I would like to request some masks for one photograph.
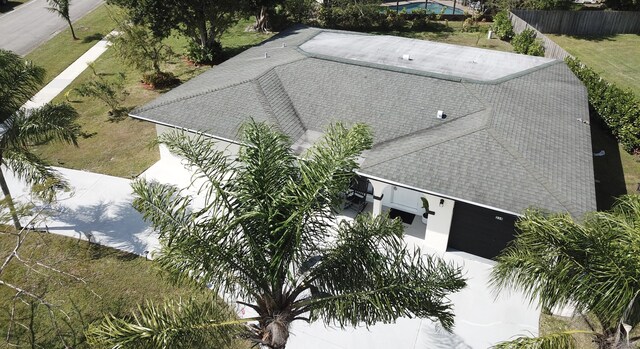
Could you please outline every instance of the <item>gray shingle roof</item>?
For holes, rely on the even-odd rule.
[[[596,209],[592,154],[589,127],[576,119],[589,120],[586,90],[563,62],[547,62],[493,81],[464,80],[381,65],[307,54],[298,47],[323,30],[309,28],[296,28],[248,50],[164,95],[134,112],[134,116],[161,123],[203,132],[229,139],[236,139],[239,126],[250,117],[273,124],[296,141],[308,131],[321,131],[333,121],[364,122],[374,128],[375,145],[367,154],[360,172],[388,180],[513,212],[522,212],[525,208],[534,206],[553,211],[566,211],[577,217]],[[442,120],[435,117],[438,110],[444,110],[448,117]],[[514,55],[520,62],[525,58]]]

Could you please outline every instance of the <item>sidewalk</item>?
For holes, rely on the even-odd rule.
[[[92,47],[56,77],[33,97],[33,98],[23,105],[24,108],[29,109],[38,108],[51,101],[63,91],[68,86],[87,68],[88,64],[94,61],[102,55],[106,51],[110,44],[108,38],[111,36],[116,34],[115,30],[106,36]]]

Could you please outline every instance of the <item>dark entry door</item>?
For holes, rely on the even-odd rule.
[[[448,244],[448,247],[486,258],[495,258],[500,252],[514,237],[514,225],[517,218],[516,216],[496,211],[462,202],[456,202],[454,210]]]

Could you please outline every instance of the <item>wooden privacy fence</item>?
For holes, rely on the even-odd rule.
[[[547,33],[571,35],[590,35],[594,36],[620,34],[627,33],[636,34],[640,34],[640,12],[622,11],[564,11],[512,10],[512,13],[532,26],[542,33]]]
[[[538,39],[542,40],[545,51],[545,57],[563,60],[567,57],[571,55],[561,47],[539,31],[535,28],[530,25],[525,21],[516,15],[512,12],[508,14],[513,26],[514,31],[517,35],[526,29],[531,29],[535,32]]]

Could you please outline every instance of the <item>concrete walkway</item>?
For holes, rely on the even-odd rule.
[[[133,199],[130,180],[122,178],[82,171],[60,168],[54,168],[65,177],[72,186],[72,190],[58,194],[58,201],[33,223],[35,227],[64,236],[86,240],[140,255],[144,255],[146,251],[153,251],[159,248],[158,237],[131,204]],[[11,171],[4,168],[10,190],[15,200],[25,203],[30,201],[30,192],[23,182],[16,178]],[[31,217],[26,217],[20,221],[25,225],[31,221]]]
[[[31,109],[40,107],[51,101],[63,91],[67,87],[87,68],[88,64],[94,61],[104,53],[108,48],[110,44],[109,37],[116,34],[115,30],[106,36],[92,47],[56,77],[33,97],[33,98],[23,105],[24,108]]]

